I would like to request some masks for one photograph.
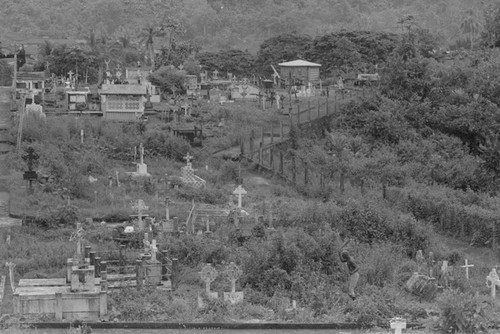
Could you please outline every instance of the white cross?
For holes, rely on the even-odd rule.
[[[233,195],[234,194],[238,196],[238,208],[242,208],[242,195],[246,195],[247,193],[247,191],[240,185],[233,191]]]
[[[186,161],[187,163],[187,165],[189,165],[191,161],[193,158],[194,157],[189,155],[191,154],[187,153],[187,155],[183,157]]]
[[[474,265],[472,264],[468,264],[468,259],[465,259],[465,265],[461,266],[461,267],[466,269],[466,278],[468,282],[469,280],[469,269],[470,267],[474,267]]]
[[[398,318],[393,318],[395,319],[391,319],[390,325],[391,329],[395,329],[394,334],[400,334],[402,333],[402,329],[406,329],[406,322],[404,319]]]
[[[74,74],[71,70],[68,72],[69,78],[70,82],[71,81],[73,77],[73,73]]]

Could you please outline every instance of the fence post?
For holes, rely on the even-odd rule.
[[[297,127],[300,123],[300,104],[297,104]]]
[[[96,253],[95,251],[91,251],[89,254],[89,264],[92,265],[90,266],[95,265],[95,261]]]
[[[308,120],[309,124],[311,121],[311,103],[309,99],[308,101],[308,111],[307,109]]]
[[[270,141],[271,145],[274,141],[274,128],[275,127],[271,126],[271,130],[270,137],[271,135]]]
[[[296,182],[296,164],[295,157],[293,156],[291,157],[292,171],[292,182],[295,186]]]
[[[333,111],[335,115],[337,112],[337,98],[335,94],[334,96],[334,109]]]
[[[100,278],[101,276],[100,272],[101,268],[100,265],[101,267],[101,258],[99,257],[95,257],[95,276],[96,278]]]
[[[269,149],[269,161],[270,167],[272,172],[274,173],[274,169],[273,152],[273,148],[272,145]]]
[[[283,178],[284,162],[284,156],[282,151],[280,149],[279,154],[279,167],[278,169],[281,177],[282,176]]]
[[[328,117],[329,113],[329,99],[327,95],[326,100],[326,114]]]
[[[120,274],[124,274],[125,272],[125,267],[124,269],[125,264],[124,255],[125,247],[127,246],[123,245],[119,245],[119,264],[120,268],[119,270]]]
[[[100,264],[101,285],[101,291],[107,291],[107,261],[102,261]]]
[[[142,268],[142,260],[136,260],[136,284],[138,289],[140,289],[141,288],[143,283]]]
[[[496,251],[496,224],[497,226],[496,220],[493,220],[492,235],[492,248],[495,253]],[[493,282],[492,284],[494,284]]]
[[[177,283],[178,275],[178,260],[177,258],[173,258],[172,261],[172,267],[171,282],[172,290],[174,290],[177,288],[178,282]]]
[[[318,119],[321,118],[320,104],[320,100],[318,96],[317,105],[318,117],[317,117]]]
[[[250,133],[249,150],[250,150],[249,154],[250,160],[253,160],[254,146],[254,130],[252,129]]]
[[[284,136],[283,129],[283,123],[284,122],[280,121],[280,141],[282,141]]]
[[[91,250],[91,246],[85,246],[84,251],[84,256],[85,260],[89,259],[90,254]]]
[[[307,166],[304,166],[304,185],[307,186],[308,184],[308,170]]]
[[[162,268],[161,275],[162,275],[161,279],[164,281],[168,280],[168,272],[167,268],[168,264],[168,252],[167,250],[163,250],[162,253]]]
[[[240,155],[244,155],[244,139],[243,135],[240,135]]]

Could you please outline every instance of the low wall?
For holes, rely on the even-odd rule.
[[[55,317],[56,320],[68,319],[89,320],[95,320],[107,314],[107,296],[106,292],[86,293],[64,293],[28,295],[20,295],[16,292],[13,299],[14,313],[24,315],[36,314],[38,315],[43,314]]]

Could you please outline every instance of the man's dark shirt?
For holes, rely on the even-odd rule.
[[[351,275],[357,272],[359,269],[358,267],[349,255],[347,251],[343,251],[340,253],[339,254],[341,262],[345,262],[347,265],[349,272],[350,276]]]

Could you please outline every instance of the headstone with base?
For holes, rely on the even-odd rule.
[[[73,292],[95,291],[95,267],[88,264],[84,257],[83,245],[84,233],[81,223],[77,223],[77,230],[70,236],[70,241],[76,241],[77,244],[75,253],[72,260],[72,265],[70,273],[70,283],[71,285],[70,290]]]
[[[402,329],[406,329],[406,320],[402,318],[394,318],[390,320],[390,328],[393,329],[394,329],[394,334],[402,334]]]
[[[135,211],[137,211],[138,219],[138,228],[141,232],[144,228],[144,223],[142,219],[143,213],[144,211],[149,209],[149,207],[145,205],[144,201],[142,199],[138,199],[134,204],[133,202],[132,209]]]
[[[496,298],[496,286],[500,287],[500,279],[495,268],[494,267],[486,278],[486,285],[491,289],[491,293],[490,294],[492,298]]]
[[[224,301],[228,301],[232,304],[239,303],[243,301],[244,295],[243,291],[236,292],[236,281],[240,278],[242,274],[242,270],[232,261],[226,268],[224,273],[231,283],[231,292],[224,292]]]
[[[217,292],[213,292],[210,290],[210,286],[213,281],[217,278],[218,274],[217,270],[209,263],[207,263],[203,268],[200,273],[200,276],[203,282],[205,283],[206,293],[210,298],[218,298],[218,294]]]
[[[156,243],[156,239],[152,239],[151,244],[150,242],[149,252],[151,256],[149,260],[146,261],[146,283],[155,285],[160,284],[161,280],[161,263],[158,261],[157,256],[158,249]]]
[[[247,192],[240,184],[232,193],[238,197],[238,208],[242,209],[242,196],[247,194]]]
[[[142,142],[139,147],[140,158],[140,162],[137,165],[137,172],[136,170],[137,175],[142,176],[149,176],[149,174],[147,171],[147,166],[144,162],[144,148]]]

